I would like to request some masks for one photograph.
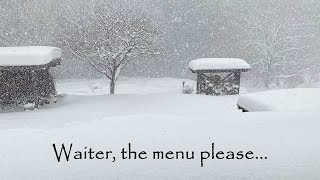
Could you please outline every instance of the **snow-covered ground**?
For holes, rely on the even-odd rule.
[[[49,106],[44,109],[27,112],[5,113],[0,115],[0,179],[132,179],[320,179],[320,146],[318,142],[320,122],[320,113],[241,113],[236,107],[238,96],[226,96],[216,97],[196,95],[181,95],[182,80],[169,78],[159,79],[124,79],[120,80],[117,88],[119,95],[107,95],[108,86],[103,80],[85,81],[66,80],[58,82],[58,91],[68,95],[57,105]],[[117,158],[115,164],[108,160],[74,160],[58,163],[52,147],[52,143],[74,143],[74,147],[78,150],[82,150],[86,147],[91,147],[97,150],[112,150]],[[155,150],[174,151],[196,151],[196,160],[120,160],[119,152],[131,142],[133,150],[150,152]],[[208,160],[204,162],[204,168],[200,166],[199,152],[205,150],[210,152],[212,142],[216,143],[217,150],[252,151],[258,156],[268,156],[267,160]],[[189,80],[185,83],[192,86],[194,82]]]
[[[295,88],[297,89],[292,89],[272,90],[261,92],[245,94],[240,96],[238,101],[238,105],[246,110],[251,112],[258,111],[262,111],[285,112],[319,112],[320,100],[319,88]]]
[[[182,85],[183,81],[187,85],[196,88],[196,82],[191,80],[185,79],[163,78],[131,78],[121,77],[118,81],[116,88],[116,94],[139,94],[143,95],[147,94],[166,93],[181,93]],[[57,84],[57,89],[58,93],[62,94],[83,95],[87,96],[88,95],[104,95],[109,93],[109,85],[108,81],[104,78],[105,79],[85,80],[69,80],[71,79],[64,80],[60,80]]]
[[[192,80],[186,79],[164,78],[125,78],[123,77],[118,80],[116,87],[116,94],[136,94],[143,95],[164,93],[175,94],[181,94],[182,90],[183,82],[185,82],[185,86],[189,86],[196,90],[196,82]],[[69,79],[65,80],[60,80],[57,84],[57,89],[58,93],[63,94],[89,96],[100,95],[104,95],[109,94],[109,82],[105,79],[83,80],[76,80],[78,79],[72,80]],[[242,94],[247,92],[247,88],[241,87],[240,93]]]

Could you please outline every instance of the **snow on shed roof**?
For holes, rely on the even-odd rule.
[[[189,63],[189,67],[192,71],[205,70],[228,70],[243,69],[241,70],[247,69],[251,69],[251,67],[245,60],[232,58],[201,58],[203,59],[198,59],[194,60]]]
[[[56,59],[60,59],[62,55],[61,48],[42,46],[28,46],[26,47],[1,47],[0,50],[0,66],[30,66],[45,65]]]

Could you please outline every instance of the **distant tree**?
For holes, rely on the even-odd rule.
[[[99,4],[91,15],[85,17],[87,19],[81,19],[77,21],[67,22],[69,28],[64,28],[72,31],[65,34],[69,35],[65,39],[66,45],[72,54],[83,61],[86,62],[98,72],[104,75],[108,79],[110,80],[110,93],[115,94],[115,86],[122,69],[127,66],[131,62],[137,60],[142,57],[159,54],[154,44],[157,34],[157,30],[150,20],[140,12],[136,10],[120,10]]]
[[[296,11],[285,3],[265,1],[268,4],[264,5],[262,1],[258,3],[252,3],[251,6],[243,10],[248,12],[247,15],[241,15],[242,21],[238,21],[237,24],[241,24],[244,35],[242,39],[247,55],[251,54],[254,59],[250,64],[261,74],[260,77],[263,77],[264,84],[268,89],[272,83],[277,83],[279,86],[281,81],[285,81],[290,78],[301,76],[306,71],[310,70],[317,63],[309,52],[313,49],[311,42],[315,36],[313,29],[315,29],[315,25],[301,14],[291,14]]]

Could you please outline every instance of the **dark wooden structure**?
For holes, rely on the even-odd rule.
[[[56,96],[56,92],[54,79],[50,72],[51,67],[55,67],[61,63],[61,58],[55,58],[50,63],[43,65],[17,66],[0,66],[0,103],[1,107],[8,105],[13,105],[22,106],[29,103],[33,103],[37,107],[46,104],[50,103],[50,99]]]
[[[197,94],[214,95],[212,96],[225,95],[230,95],[239,94],[240,90],[240,82],[241,74],[242,72],[246,72],[250,70],[250,68],[242,68],[236,69],[230,68],[218,69],[214,68],[210,69],[211,68],[205,69],[197,69],[195,70],[190,67],[189,68],[192,72],[197,74],[197,88],[196,90]],[[249,64],[248,67],[250,67]]]

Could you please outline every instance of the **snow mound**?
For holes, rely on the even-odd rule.
[[[319,111],[320,102],[320,98],[319,89],[315,88],[305,89],[304,87],[299,89],[290,89],[276,90],[254,93],[241,95],[238,100],[238,105],[246,110],[251,111],[249,112],[256,111],[273,111],[296,112],[294,111],[301,112],[315,112]]]
[[[204,58],[202,59],[198,59],[194,60],[189,63],[189,68],[194,71],[201,70],[220,70],[239,69],[251,69],[251,67],[245,60],[232,58]]]
[[[60,48],[53,47],[39,46],[29,46],[27,47],[1,47],[0,50],[0,66],[27,66],[40,65],[44,65],[50,63],[52,60],[56,59],[61,58],[62,53]]]

